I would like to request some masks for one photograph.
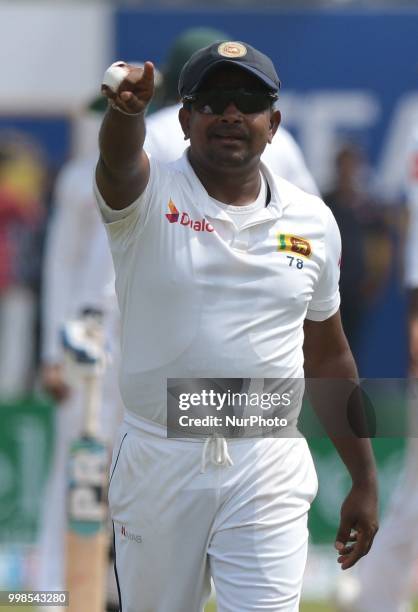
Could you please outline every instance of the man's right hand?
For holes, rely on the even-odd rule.
[[[345,570],[355,565],[360,558],[368,553],[372,545],[373,540],[378,528],[378,506],[377,485],[375,479],[371,478],[370,480],[363,483],[353,485],[341,508],[341,518],[336,540],[335,547],[339,554],[337,561],[341,564],[341,568]]]
[[[116,106],[124,112],[128,114],[137,114],[144,112],[152,97],[154,92],[154,68],[153,63],[146,61],[143,68],[135,67],[125,63],[124,67],[129,71],[115,93],[108,85],[102,84],[102,93]]]
[[[68,398],[70,394],[70,388],[66,381],[64,373],[64,368],[62,364],[44,364],[41,369],[41,379],[42,385],[45,390],[56,402],[60,402]]]
[[[154,68],[152,62],[145,62],[143,69],[122,62],[120,66],[115,65],[117,75],[105,76],[102,91],[116,110],[110,110],[105,114],[99,136],[100,156],[96,171],[96,179],[98,188],[107,205],[114,210],[120,210],[132,204],[145,191],[150,175],[150,167],[149,160],[143,148],[145,137],[145,126],[144,113],[154,91]]]

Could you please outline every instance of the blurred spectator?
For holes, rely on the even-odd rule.
[[[64,364],[64,355],[60,340],[60,331],[67,320],[79,316],[83,308],[92,307],[106,311],[106,325],[112,350],[113,362],[106,370],[103,402],[100,409],[99,434],[105,441],[110,441],[116,432],[121,416],[121,408],[117,380],[117,310],[112,298],[108,298],[108,284],[113,294],[113,266],[104,228],[97,210],[93,193],[93,176],[98,154],[97,132],[86,130],[83,145],[77,147],[81,152],[65,163],[58,174],[53,190],[51,215],[47,228],[44,253],[41,310],[41,356],[40,372],[42,386],[55,401],[57,410],[54,416],[54,449],[42,504],[38,537],[36,567],[33,577],[33,586],[38,590],[61,590],[65,588],[64,546],[67,527],[66,498],[68,458],[71,443],[81,434],[84,406],[80,381],[69,379]],[[81,125],[97,126],[107,107],[107,100],[101,96],[92,101],[78,118]]]
[[[340,229],[342,238],[342,258],[340,288],[341,294],[341,311],[345,331],[351,345],[355,348],[367,308],[376,300],[387,282],[390,270],[392,255],[392,243],[389,228],[380,202],[370,192],[367,187],[367,165],[363,153],[353,145],[345,145],[339,152],[336,158],[336,173],[334,187],[324,197],[325,202],[329,205],[334,214]]]
[[[408,427],[406,439],[404,464],[380,528],[370,552],[353,571],[343,577],[337,586],[336,599],[338,612],[412,612],[412,595],[415,565],[418,558],[418,541],[414,535],[418,527],[418,413],[417,409],[418,395],[418,128],[412,131],[412,141],[410,145],[406,182],[406,191],[409,220],[404,243],[405,273],[404,283],[409,295],[408,323],[409,339],[409,377],[407,398],[408,408]]]
[[[39,151],[20,134],[5,134],[0,137],[0,395],[11,396],[23,393],[28,389],[33,374],[36,309],[36,289],[39,281],[40,261],[39,236],[44,217],[42,198],[44,183],[44,173],[42,157]]]

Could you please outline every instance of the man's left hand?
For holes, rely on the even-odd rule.
[[[341,518],[336,540],[335,547],[339,553],[338,562],[343,570],[350,568],[363,556],[369,552],[375,535],[378,529],[378,513],[377,490],[376,483],[372,483],[353,485],[341,508]]]

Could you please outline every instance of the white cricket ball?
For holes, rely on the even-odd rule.
[[[102,84],[108,87],[115,93],[117,93],[119,86],[129,73],[129,69],[126,62],[120,61],[115,62],[105,71],[103,79]]]

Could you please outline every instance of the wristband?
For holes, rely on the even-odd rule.
[[[113,109],[126,116],[131,117],[137,117],[144,114],[145,111],[144,110],[137,113],[129,113],[125,111],[115,104],[113,101],[109,100],[109,106]]]

